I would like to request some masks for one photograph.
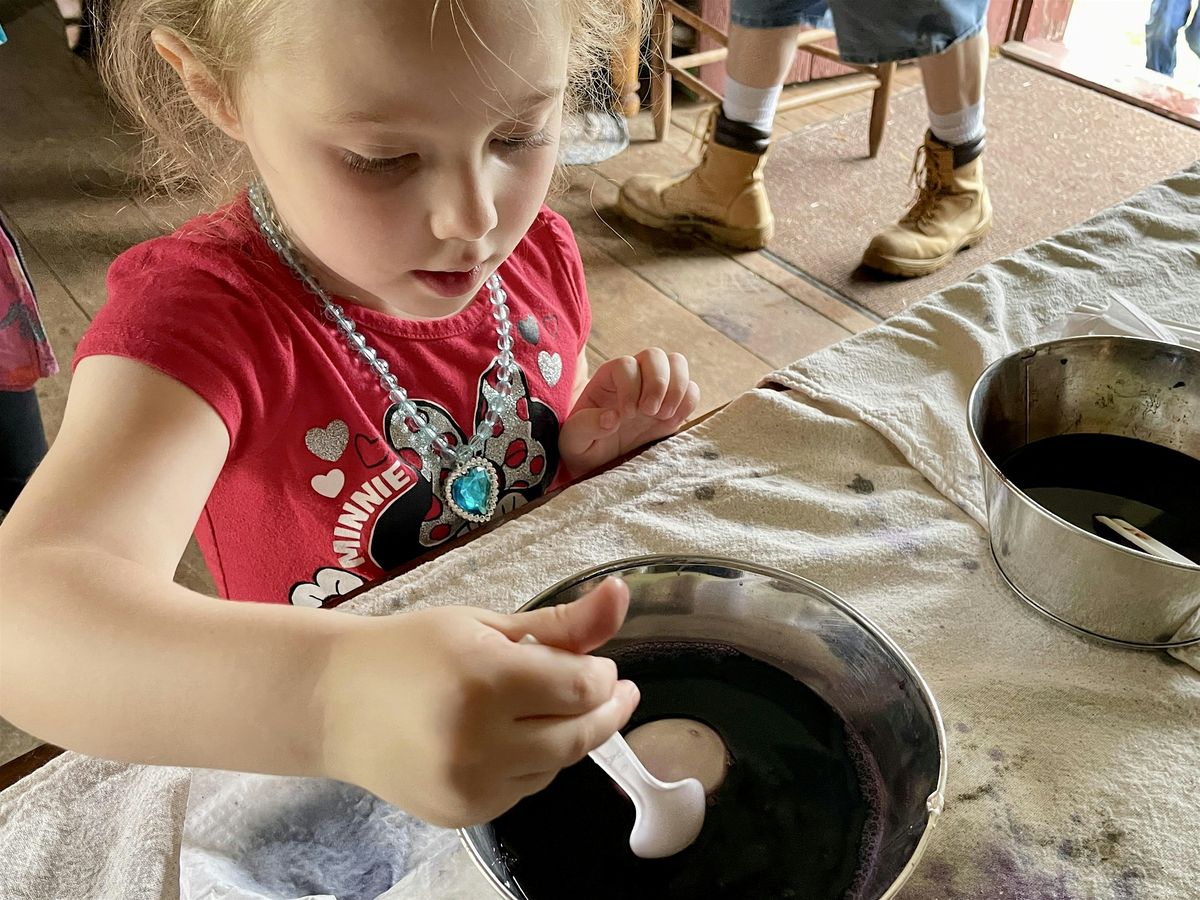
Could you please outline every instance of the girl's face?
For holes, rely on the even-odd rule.
[[[294,36],[283,49],[265,51],[243,79],[238,99],[238,128],[283,220],[327,289],[374,308],[410,317],[441,317],[460,311],[523,237],[543,202],[555,164],[565,81],[568,29],[559,3],[539,0],[314,0],[292,6]]]

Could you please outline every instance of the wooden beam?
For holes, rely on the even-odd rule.
[[[675,56],[670,59],[670,67],[677,70],[688,69],[724,60],[728,55],[728,48],[720,47],[709,50],[697,52],[681,56]]]
[[[680,69],[676,69],[672,63],[668,66],[671,76],[699,95],[715,102],[720,102],[724,99],[711,88],[690,73]]]
[[[810,82],[792,89],[787,97],[778,104],[777,111],[783,111],[857,93],[876,90],[882,84],[875,75],[866,73],[858,73]]]
[[[818,43],[822,41],[835,38],[835,31],[827,29],[808,29],[800,33],[797,39],[797,48],[807,48],[809,45]]]
[[[832,48],[817,45],[801,48],[806,52],[814,56],[863,72],[873,72],[877,70],[878,66],[874,64],[859,64],[843,60],[838,52]]]
[[[690,10],[671,0],[664,0],[664,5],[671,14],[697,31],[709,37],[724,46],[728,44],[728,37],[726,33],[700,17]]]

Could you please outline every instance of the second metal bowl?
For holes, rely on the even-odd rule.
[[[1200,568],[1150,556],[1089,533],[1040,506],[1005,476],[1001,465],[1018,449],[1041,439],[1066,434],[1100,434],[1127,437],[1158,444],[1200,460],[1200,352],[1186,347],[1130,337],[1087,336],[1063,339],[1020,350],[992,364],[978,379],[968,402],[968,427],[982,466],[992,550],[1003,575],[1020,596],[1049,617],[1083,634],[1131,647],[1162,649],[1200,643]]]

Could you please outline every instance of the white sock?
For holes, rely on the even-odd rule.
[[[781,85],[770,88],[755,88],[744,85],[732,78],[727,77],[724,100],[722,106],[724,114],[728,119],[749,124],[767,133],[772,130],[773,120],[782,89]]]
[[[982,97],[978,103],[955,112],[943,115],[936,113],[931,109],[928,110],[931,131],[938,140],[950,146],[954,146],[971,143],[984,135],[984,101]]]

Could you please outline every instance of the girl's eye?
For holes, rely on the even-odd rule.
[[[344,154],[344,160],[347,166],[353,171],[365,173],[383,174],[395,172],[409,167],[416,161],[416,154],[407,154],[402,156],[381,158],[371,157],[365,157],[347,150]]]
[[[497,138],[497,142],[505,149],[514,150],[523,150],[549,146],[553,141],[553,137],[546,128],[534,134],[520,137],[510,136]]]

